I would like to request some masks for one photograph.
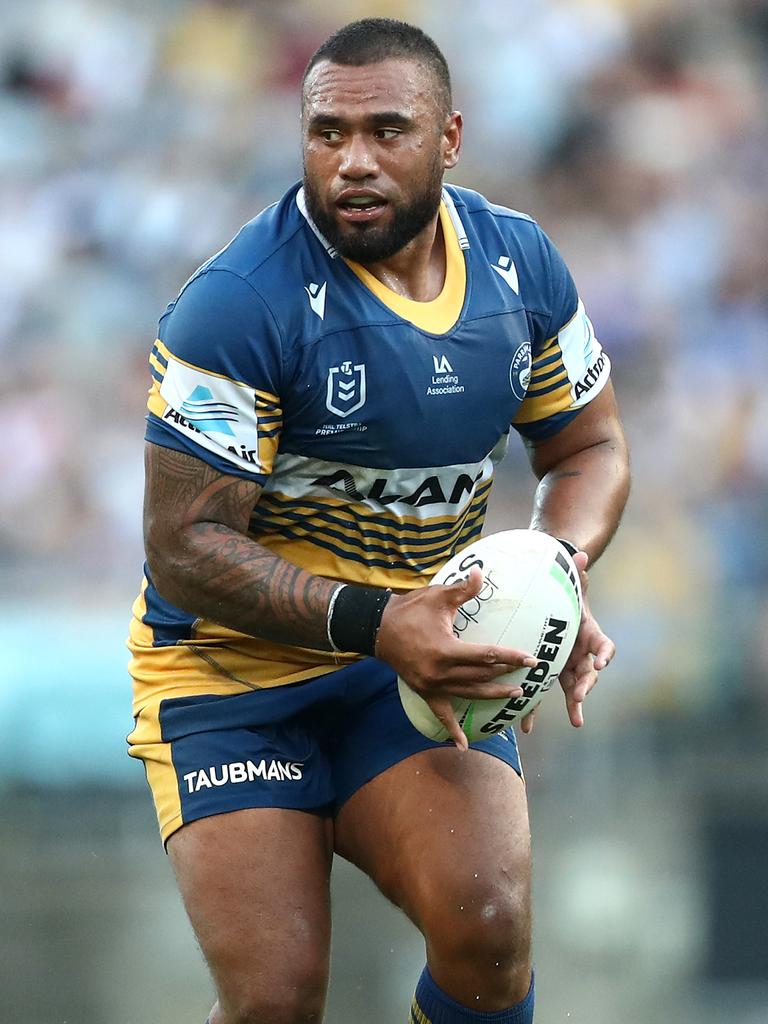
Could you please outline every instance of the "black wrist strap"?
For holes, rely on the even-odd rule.
[[[559,537],[555,539],[565,548],[572,557],[580,550],[579,548],[569,541]]]
[[[368,655],[374,655],[376,638],[384,610],[392,594],[391,590],[347,584],[343,586],[336,592],[328,622],[328,637],[333,649],[339,652],[355,652]]]

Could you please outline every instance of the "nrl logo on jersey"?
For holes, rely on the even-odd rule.
[[[346,360],[338,366],[330,367],[328,372],[326,396],[326,406],[328,410],[338,416],[345,418],[362,407],[366,400],[366,378],[365,363],[353,364],[350,360]]]

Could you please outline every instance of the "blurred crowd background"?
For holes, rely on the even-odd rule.
[[[300,176],[298,85],[307,57],[330,32],[352,18],[383,14],[416,22],[432,34],[448,58],[466,127],[464,155],[452,179],[535,216],[563,251],[612,363],[633,455],[634,490],[621,532],[592,575],[593,605],[620,653],[588,704],[586,730],[574,734],[554,696],[523,746],[531,793],[537,888],[537,953],[541,1024],[764,1023],[768,1016],[768,728],[768,2],[752,0],[203,0],[0,0],[0,725],[0,943],[0,1019],[11,1024],[181,1024],[204,1019],[209,989],[159,845],[141,768],[123,756],[130,706],[123,638],[141,567],[142,438],[148,355],[159,316],[191,271]],[[408,991],[421,969],[421,948],[409,929],[350,868],[338,866],[337,925],[329,1022],[389,1024],[404,1020]],[[533,486],[523,451],[515,451],[500,473],[488,529],[526,525]]]

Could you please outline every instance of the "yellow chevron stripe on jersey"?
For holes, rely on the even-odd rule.
[[[153,629],[142,620],[146,612],[146,579],[139,597],[134,604],[127,645],[132,655],[129,670],[134,680],[134,714],[147,728],[132,733],[128,740],[138,744],[157,742],[152,737],[156,721],[149,713],[141,718],[142,709],[166,699],[207,694],[230,695],[302,681],[323,675],[357,659],[359,655],[333,653],[280,645],[247,636],[205,620],[195,622],[193,639],[162,647],[153,647]]]
[[[567,372],[562,357],[562,353],[556,340],[547,350],[534,359],[531,372],[530,386],[539,385],[554,378],[557,373]]]
[[[393,574],[411,566],[415,571],[424,571],[446,560],[446,551],[450,551],[464,531],[465,526],[477,527],[477,517],[486,511],[484,503],[479,507],[468,509],[468,514],[457,523],[457,528],[449,534],[432,541],[429,545],[410,552],[394,535],[383,544],[369,543],[355,537],[354,533],[328,529],[315,521],[305,523],[298,517],[292,520],[284,517],[282,522],[273,521],[275,533],[286,538],[296,539],[307,538],[315,547],[330,548],[351,561],[366,560],[373,564],[378,561],[390,566]],[[260,535],[259,541],[266,544],[266,538]],[[397,585],[393,577],[389,585]]]
[[[150,352],[149,361],[150,365],[159,375],[161,379],[165,375],[167,364],[160,361],[157,356],[154,349]]]
[[[432,1024],[431,1020],[423,1011],[419,1005],[415,996],[414,995],[410,1009],[410,1014],[413,1024]]]
[[[425,584],[452,553],[464,546],[480,534],[486,509],[484,502],[469,514],[458,530],[441,549],[412,554],[399,550],[393,545],[383,548],[357,548],[339,537],[328,534],[313,524],[294,523],[289,527],[283,527],[279,533],[265,533],[257,536],[259,543],[310,572],[330,578],[343,579],[353,582],[404,590]]]
[[[528,388],[525,401],[529,403],[542,400],[555,391],[560,389],[564,384],[571,384],[566,371],[562,371],[550,380],[544,380],[536,387],[532,386]],[[520,422],[519,418],[520,409],[513,422]]]
[[[256,403],[258,450],[259,461],[262,466],[271,468],[276,457],[283,424],[282,410],[276,397],[257,390],[256,395]]]
[[[313,536],[318,544],[330,541],[349,551],[351,557],[359,557],[363,554],[391,559],[394,567],[404,560],[421,564],[436,550],[444,552],[452,547],[467,522],[475,519],[485,508],[487,495],[493,481],[488,481],[458,515],[448,522],[439,522],[435,530],[424,530],[429,521],[422,522],[418,533],[402,531],[400,522],[394,518],[388,523],[375,523],[362,526],[354,511],[337,507],[326,511],[319,501],[311,506],[298,502],[282,505],[262,498],[255,510],[251,525],[252,532],[261,539],[262,532],[270,533],[275,532],[288,536]]]
[[[227,375],[215,372],[180,358],[171,352],[159,338],[155,343],[155,347],[162,357],[168,361],[172,359],[178,363],[212,378],[216,378],[232,382],[239,387],[252,389],[252,386],[244,382],[231,377]],[[267,392],[256,391],[257,394],[272,402],[280,404],[278,396]]]
[[[154,378],[148,393],[147,407],[150,412],[162,419],[168,408],[168,404],[160,394],[160,383]]]
[[[572,404],[571,383],[567,378],[563,384],[554,390],[538,397],[534,394],[526,397],[513,421],[516,424],[523,424],[538,421],[570,408]]]
[[[568,329],[577,319],[583,311],[583,306],[582,309],[580,301],[576,310],[572,316],[560,329],[557,334],[554,335],[544,341],[541,346],[541,350],[542,354],[555,343],[557,343],[560,335]]]
[[[373,509],[361,503],[351,504],[349,500],[319,494],[314,500],[308,498],[295,498],[281,491],[264,491],[253,513],[257,519],[261,509],[277,514],[283,511],[300,514],[308,518],[319,514],[323,518],[339,516],[348,518],[350,527],[372,531],[378,526],[392,534],[411,526],[410,535],[436,531],[444,527],[450,527],[456,523],[457,515],[463,514],[465,510],[446,516],[404,516],[391,512],[387,506],[380,509]],[[477,486],[474,493],[466,504],[465,509],[485,498],[493,483],[493,475]]]
[[[440,204],[440,222],[445,242],[446,260],[446,272],[443,287],[439,295],[431,301],[422,302],[410,299],[393,291],[375,277],[361,265],[352,261],[345,261],[362,282],[389,308],[399,316],[421,329],[434,334],[443,334],[452,329],[458,320],[464,304],[466,289],[466,264],[456,230],[445,203]]]
[[[196,639],[162,647],[152,647],[153,632],[145,623],[132,624],[128,645],[131,654],[130,673],[134,680],[134,713],[151,701],[190,695],[213,693],[231,695],[309,680],[333,671],[358,659],[359,655],[314,651],[279,645],[236,633],[238,642],[224,642],[218,625],[203,619],[196,629]],[[170,680],[176,680],[174,687],[169,685]]]

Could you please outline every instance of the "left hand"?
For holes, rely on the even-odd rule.
[[[586,570],[588,559],[587,553],[579,550],[574,557],[574,562],[579,571],[582,590],[582,617],[579,631],[572,652],[559,678],[565,697],[570,724],[579,729],[584,723],[582,703],[598,680],[598,673],[608,665],[615,655],[615,644],[602,630],[590,610],[587,598],[588,578]],[[521,720],[521,732],[528,734],[533,730],[536,708]]]

